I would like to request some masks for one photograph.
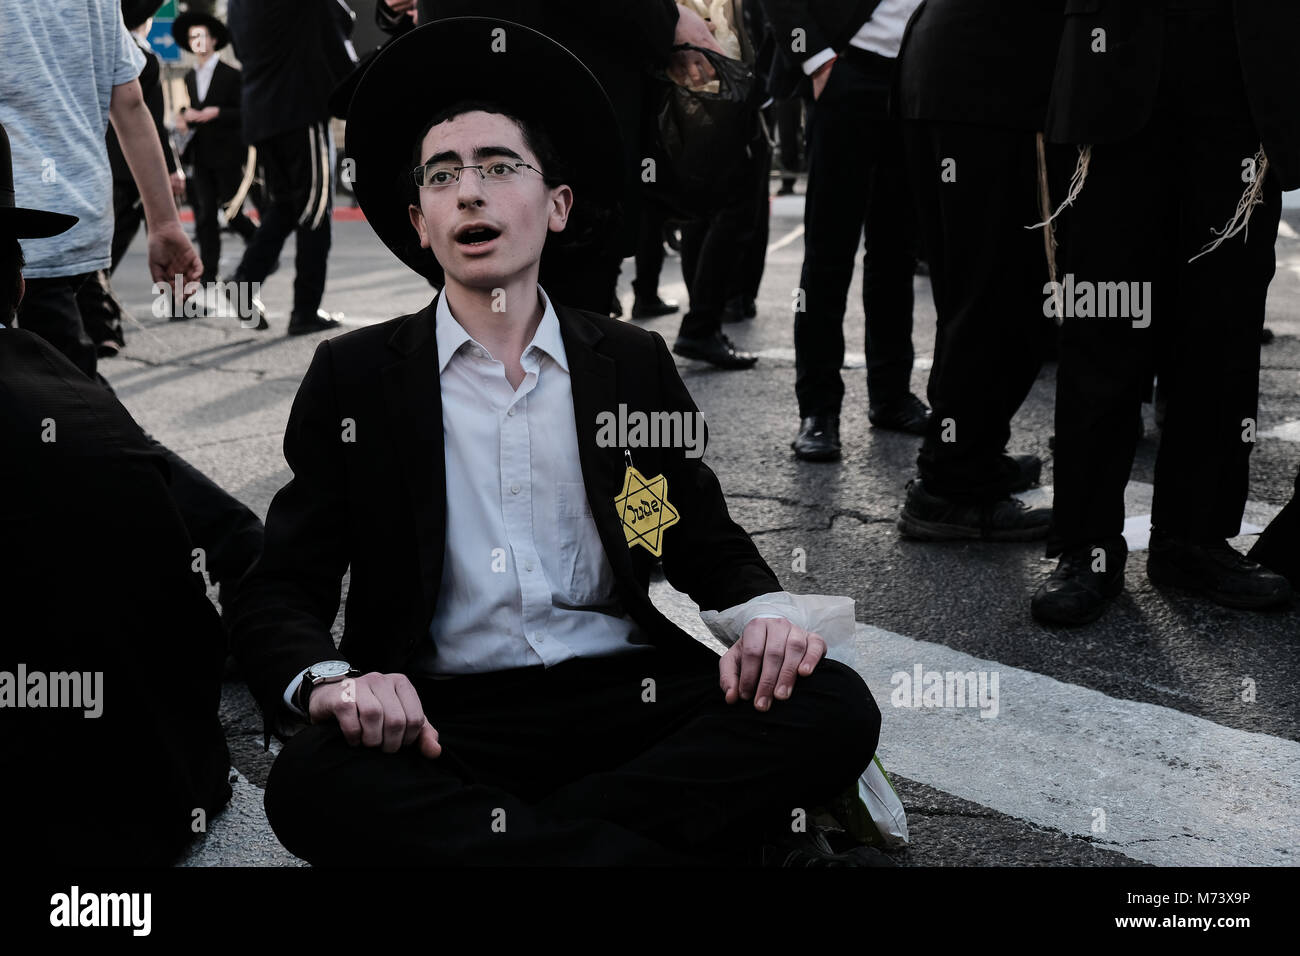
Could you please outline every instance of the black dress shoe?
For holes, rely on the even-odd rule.
[[[1034,508],[1019,499],[1009,496],[985,502],[965,503],[933,495],[925,489],[918,477],[908,483],[905,503],[897,523],[900,533],[908,539],[932,541],[960,540],[1021,541],[1038,540],[1047,537],[1051,519],[1051,508]]]
[[[1250,560],[1223,541],[1196,543],[1161,534],[1153,531],[1147,565],[1147,576],[1153,585],[1176,587],[1194,591],[1223,606],[1245,609],[1259,609],[1283,606],[1290,600],[1292,593],[1289,583],[1284,577]]]
[[[869,404],[868,419],[873,427],[924,436],[930,417],[930,409],[918,398],[909,392],[903,398],[887,402]]]
[[[265,330],[269,328],[265,306],[257,295],[249,296],[249,304],[247,309],[239,293],[240,281],[232,279],[222,287],[226,297],[226,304],[223,310],[226,315],[235,315],[238,319],[241,327],[260,330]]]
[[[791,444],[797,458],[809,461],[829,461],[838,460],[841,456],[838,415],[815,415],[802,418],[797,438]]]
[[[653,300],[634,299],[631,315],[634,319],[654,318],[679,312],[679,303],[675,300],[663,300],[656,295]]]
[[[288,327],[287,334],[293,336],[307,334],[339,328],[342,324],[340,320],[344,314],[340,312],[329,313],[322,310],[317,310],[314,316],[303,319],[298,319],[291,317]]]
[[[1041,475],[1042,462],[1039,457],[1031,454],[1017,454],[1008,456],[1015,462],[1019,472],[1009,489],[1012,494],[1026,490],[1039,484]]]
[[[1089,623],[1100,617],[1108,603],[1121,593],[1124,587],[1124,569],[1128,548],[1107,550],[1099,545],[1086,545],[1063,552],[1052,575],[1038,588],[1031,601],[1031,614],[1041,623],[1059,626],[1078,626]]]
[[[690,338],[679,336],[676,340],[672,349],[674,353],[683,357],[706,361],[720,368],[731,369],[748,369],[758,362],[758,357],[749,353],[737,351],[728,337],[720,332],[716,332],[711,338]]]

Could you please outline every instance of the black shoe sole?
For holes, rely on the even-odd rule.
[[[1122,586],[1114,595],[1106,594],[1105,599],[1095,607],[1082,615],[1074,617],[1053,617],[1042,614],[1031,602],[1031,616],[1039,623],[1047,626],[1060,627],[1077,627],[1092,623],[1099,619],[1113,601],[1123,590]]]
[[[902,536],[911,540],[934,541],[970,540],[1015,542],[1042,540],[1049,535],[1049,525],[1045,524],[1039,527],[982,530],[976,527],[925,521],[904,512],[898,519],[897,526]]]
[[[1254,596],[1233,594],[1229,592],[1216,591],[1199,582],[1194,576],[1186,574],[1176,568],[1167,570],[1153,569],[1148,560],[1147,576],[1152,585],[1164,589],[1173,589],[1188,592],[1207,599],[1219,605],[1233,609],[1248,610],[1263,610],[1285,607],[1293,597],[1290,589],[1279,594]]]
[[[674,354],[690,359],[707,362],[715,367],[730,370],[738,370],[752,368],[758,361],[757,357],[746,359],[731,360],[711,355],[706,355],[689,348],[681,348],[674,346],[672,350]]]
[[[928,421],[917,423],[908,423],[884,421],[878,421],[869,417],[869,423],[872,428],[924,437],[928,428]]]
[[[801,450],[795,443],[791,443],[791,447],[795,454],[796,458],[806,461],[817,462],[824,462],[840,460],[842,456],[842,452],[838,449],[821,451],[813,451]]]
[[[680,311],[680,306],[675,306],[662,309],[653,309],[647,310],[632,308],[631,317],[635,319],[648,319],[660,317],[677,313]]]

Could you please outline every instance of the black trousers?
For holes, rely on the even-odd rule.
[[[877,706],[857,672],[834,661],[822,661],[812,675],[798,679],[791,697],[762,714],[746,701],[727,706],[719,688],[716,658],[706,652],[671,658],[655,650],[643,656],[569,661],[557,666],[415,682],[427,715],[439,734],[443,753],[433,761],[408,748],[395,754],[347,745],[334,722],[311,726],[290,739],[270,772],[265,799],[269,821],[284,846],[313,864],[595,864],[751,863],[763,827],[790,827],[796,809],[808,810],[853,785],[873,755],[881,723]]]
[[[632,283],[635,298],[639,301],[653,302],[658,295],[660,276],[665,255],[664,248],[664,230],[668,214],[667,210],[650,198],[643,198],[635,259],[635,276]]]
[[[720,189],[727,188],[730,194],[727,201],[711,216],[686,223],[683,227],[681,252],[683,275],[689,290],[689,308],[683,317],[679,335],[690,338],[709,338],[720,330],[725,304],[746,286],[752,273],[752,247],[757,235],[756,197],[759,181],[765,193],[772,151],[760,130],[749,145],[747,159],[731,184],[719,184]]]
[[[242,178],[242,171],[239,166],[221,165],[213,166],[195,163],[190,181],[195,217],[196,233],[203,270],[203,283],[214,282],[218,279],[221,247],[221,227],[217,212],[236,192]],[[237,233],[247,242],[251,242],[258,226],[242,210],[228,223],[227,228]]]
[[[919,229],[929,260],[937,320],[934,360],[927,393],[933,414],[918,459],[919,474],[929,490],[941,496],[961,501],[985,501],[1006,495],[1019,470],[1005,452],[1011,420],[1031,388],[1041,365],[1043,315],[1043,285],[1049,280],[1042,231],[1025,228],[1038,221],[1036,140],[1033,133],[953,123],[909,122],[904,124],[910,178],[915,197]],[[955,173],[944,181],[945,167]]]
[[[802,97],[792,96],[782,102],[769,107],[769,117],[774,117],[779,141],[780,165],[783,173],[782,180],[783,186],[793,187],[798,173],[803,170],[804,144],[804,102]]]
[[[214,583],[237,583],[260,553],[263,539],[263,522],[248,508],[213,482],[210,478],[145,433],[167,460],[170,468],[169,489],[193,542],[205,551],[207,572]],[[27,289],[18,311],[17,325],[44,338],[91,378],[113,395],[112,387],[97,371],[96,352],[83,328],[77,293],[94,274],[76,276],[27,280]]]
[[[1245,94],[1230,11],[1188,11],[1169,16],[1162,79],[1155,113],[1148,127],[1128,141],[1094,146],[1083,191],[1067,214],[1066,270],[1077,283],[1151,282],[1149,327],[1139,327],[1146,319],[1067,317],[1063,325],[1057,390],[1054,520],[1046,554],[1098,542],[1112,542],[1121,534],[1124,520],[1123,494],[1138,442],[1133,425],[1149,375],[1156,373],[1168,405],[1154,473],[1153,530],[1206,542],[1236,535],[1247,496],[1251,442],[1242,439],[1257,416],[1260,351],[1267,288],[1275,270],[1274,248],[1281,208],[1280,187],[1270,174],[1263,179],[1262,203],[1253,208],[1248,230],[1189,263],[1231,219],[1248,184],[1243,179],[1260,146]]]
[[[291,321],[313,319],[323,296],[332,232],[331,220],[334,174],[328,124],[323,121],[307,127],[286,131],[256,144],[258,162],[262,170],[266,202],[258,208],[262,219],[231,279],[237,282],[262,282],[270,274],[290,233],[296,236],[294,292]]]
[[[809,169],[805,213],[805,256],[799,285],[805,296],[803,311],[795,305],[796,392],[801,416],[839,413],[845,389],[840,374],[845,352],[843,320],[857,249],[865,231],[863,295],[866,329],[867,386],[871,402],[890,402],[908,393],[914,355],[911,344],[915,229],[908,190],[900,123],[889,116],[888,101],[893,60],[852,48],[836,61],[824,90],[809,111]]]

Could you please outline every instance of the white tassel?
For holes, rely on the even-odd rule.
[[[1079,157],[1072,177],[1067,195],[1058,208],[1044,221],[1025,228],[1032,229],[1041,228],[1050,224],[1068,207],[1074,202],[1081,192],[1087,177],[1091,159],[1092,145],[1084,145],[1079,147]]]
[[[1268,160],[1261,145],[1255,157],[1256,174],[1253,180],[1244,191],[1232,218],[1222,230],[1210,229],[1218,237],[1204,247],[1201,252],[1189,259],[1189,263],[1213,251],[1226,241],[1245,231],[1248,239],[1248,222],[1255,206],[1263,203],[1262,192],[1263,183],[1268,167]]]

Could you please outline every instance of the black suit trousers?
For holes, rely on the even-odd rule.
[[[267,202],[260,206],[261,222],[231,280],[261,283],[271,273],[289,235],[294,233],[296,242],[294,291],[291,321],[313,319],[323,296],[332,232],[331,216],[334,176],[326,122],[286,131],[256,144],[258,162],[264,174]]]
[[[871,402],[888,402],[908,393],[914,356],[911,338],[915,256],[913,215],[908,191],[900,122],[889,116],[888,99],[894,60],[851,48],[838,58],[822,93],[809,110],[809,167],[805,214],[805,254],[800,283],[805,301],[795,300],[796,391],[801,416],[839,413],[845,388],[840,376],[845,350],[843,321],[857,250],[865,232],[863,295],[868,390]]]
[[[202,282],[208,283],[216,281],[219,274],[222,226],[218,215],[219,209],[237,192],[242,176],[242,169],[237,165],[211,165],[196,163],[191,177],[196,233],[203,270]],[[257,227],[241,210],[225,227],[237,233],[247,242],[251,241]]]
[[[937,322],[934,360],[927,393],[933,414],[918,460],[919,474],[930,492],[955,500],[984,501],[1005,496],[1020,471],[1004,450],[1010,436],[1010,422],[1033,384],[1041,364],[1043,327],[1052,321],[1043,315],[1043,285],[1049,280],[1042,231],[1025,228],[1039,220],[1035,134],[966,124],[910,121],[904,124],[910,176],[917,202],[917,219],[930,267]]]
[[[1168,20],[1165,57],[1155,115],[1144,131],[1126,141],[1095,146],[1083,190],[1066,218],[1065,270],[1076,282],[1151,282],[1149,328],[1123,318],[1066,318],[1062,330],[1056,411],[1054,524],[1047,553],[1117,537],[1124,526],[1124,491],[1138,442],[1133,425],[1148,377],[1155,372],[1168,405],[1155,467],[1152,527],[1157,531],[1201,541],[1221,540],[1238,533],[1248,490],[1251,422],[1257,419],[1261,332],[1267,289],[1275,270],[1274,247],[1282,205],[1277,179],[1266,174],[1246,231],[1190,262],[1231,219],[1249,184],[1244,181],[1261,143],[1247,104],[1229,11],[1189,11]]]
[[[272,769],[266,791],[266,811],[277,836],[293,853],[315,864],[524,865],[752,863],[763,827],[789,827],[797,809],[807,810],[852,786],[873,756],[881,713],[858,674],[836,661],[822,661],[812,675],[797,680],[792,696],[763,713],[748,702],[724,703],[716,666],[706,654],[671,656],[657,650],[642,655],[569,661],[559,665],[437,680],[415,679],[427,717],[438,731],[443,753],[432,761],[411,748],[388,755],[375,748],[349,747],[333,721],[307,728],[289,740]]]

